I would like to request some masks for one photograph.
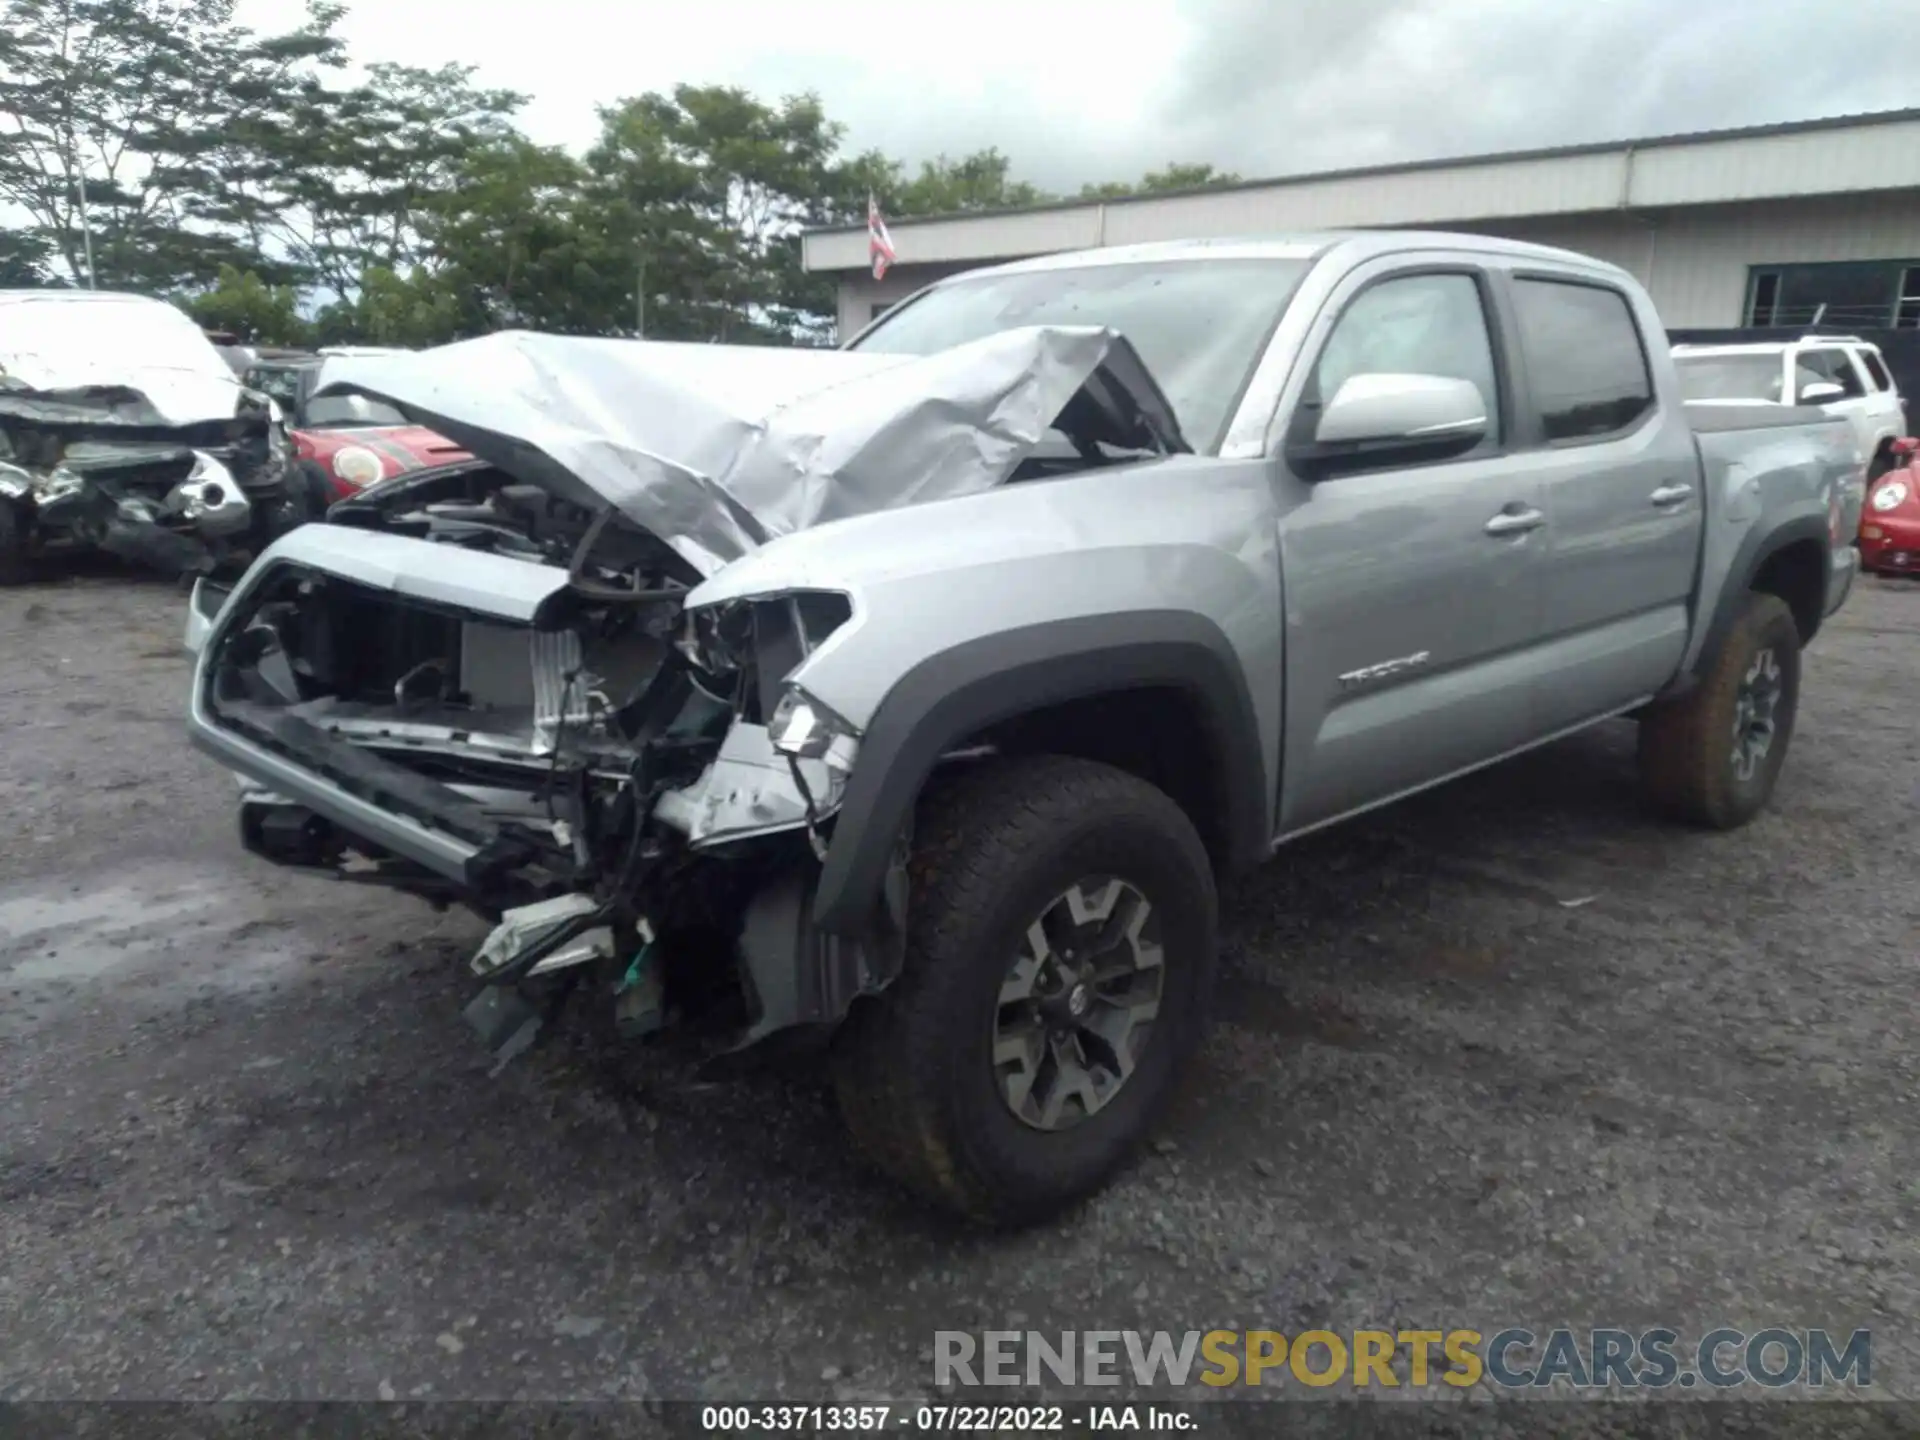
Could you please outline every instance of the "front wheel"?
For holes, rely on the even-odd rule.
[[[1753,592],[1697,687],[1681,700],[1651,707],[1639,727],[1639,760],[1643,786],[1655,806],[1678,819],[1718,829],[1734,829],[1750,821],[1769,801],[1789,745],[1796,717],[1800,675],[1799,631],[1791,611],[1779,597]]]
[[[1214,963],[1217,901],[1208,857],[1187,815],[1164,793],[1125,772],[1073,758],[1032,757],[977,767],[927,803],[916,825],[907,960],[893,987],[856,1008],[835,1044],[835,1082],[841,1110],[857,1143],[889,1174],[928,1199],[970,1218],[994,1224],[1022,1224],[1043,1218],[1097,1189],[1127,1160],[1157,1117],[1203,1033]]]

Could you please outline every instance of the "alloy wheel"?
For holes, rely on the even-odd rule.
[[[1028,927],[1019,952],[1003,978],[994,1023],[992,1057],[1000,1092],[1010,1111],[1025,1124],[1042,1131],[1066,1130],[1098,1113],[1121,1091],[1145,1052],[1160,1005],[1164,978],[1163,954],[1154,908],[1137,887],[1114,877],[1086,877],[1054,897]]]

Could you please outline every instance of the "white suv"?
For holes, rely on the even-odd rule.
[[[1903,400],[1893,382],[1878,347],[1851,336],[1808,336],[1798,341],[1718,345],[1680,344],[1672,348],[1685,398],[1691,402],[1796,404],[1813,406],[1851,421],[1872,478],[1893,466],[1892,442],[1907,432]]]

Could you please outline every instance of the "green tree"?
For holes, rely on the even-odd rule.
[[[1084,200],[1118,199],[1133,196],[1199,190],[1243,183],[1239,175],[1215,170],[1210,163],[1173,163],[1158,171],[1149,172],[1137,182],[1103,182],[1084,185],[1076,198]]]
[[[258,250],[204,222],[203,172],[193,163],[217,134],[275,111],[317,65],[338,60],[339,42],[328,33],[341,13],[337,6],[315,3],[306,24],[289,34],[262,38],[233,22],[234,0],[0,0],[0,199],[20,209],[49,243],[59,267],[76,282],[88,279],[88,254],[98,283],[152,289],[212,283],[222,263],[264,263]]]
[[[444,276],[416,266],[403,273],[375,265],[362,273],[348,298],[333,303],[321,311],[313,328],[320,344],[359,343],[417,349],[450,342],[470,334],[458,294]]]
[[[579,333],[601,329],[609,317],[594,310],[595,264],[606,259],[582,207],[586,169],[561,149],[539,146],[515,133],[477,146],[463,158],[453,187],[427,204],[419,220],[423,247],[443,287],[458,299],[464,330],[474,333],[503,327]]]
[[[843,207],[864,217],[867,193],[871,192],[887,216],[903,218],[1020,208],[1045,203],[1058,198],[1027,182],[1012,179],[1010,158],[992,147],[956,159],[943,154],[921,164],[916,174],[877,151],[868,151],[845,162],[837,172]]]
[[[0,230],[0,289],[47,288],[56,284],[51,271],[52,247],[44,235],[31,231]]]
[[[310,341],[310,328],[299,312],[299,297],[294,287],[270,285],[252,270],[240,271],[230,264],[221,266],[214,287],[184,300],[182,307],[205,328],[230,332],[245,342],[289,346],[303,345]]]
[[[798,238],[802,227],[829,219],[840,128],[827,120],[816,96],[800,95],[769,105],[735,87],[680,85],[669,95],[649,93],[602,110],[602,136],[585,158],[590,179],[580,222],[593,256],[580,260],[595,276],[595,311],[616,334],[643,329],[649,337],[760,343],[825,333],[832,307],[831,288],[801,271]]]
[[[202,179],[214,199],[207,212],[288,261],[341,304],[349,303],[369,268],[400,273],[428,259],[421,227],[458,188],[470,153],[514,136],[512,118],[525,97],[472,84],[472,67],[449,65],[432,70],[396,64],[368,65],[365,82],[343,90],[309,78],[279,111],[261,113],[227,131],[203,156]]]

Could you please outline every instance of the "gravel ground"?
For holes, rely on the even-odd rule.
[[[1733,837],[1686,833],[1646,819],[1633,798],[1630,727],[1610,726],[1303,843],[1226,897],[1222,1020],[1164,1136],[1118,1184],[1063,1223],[1009,1238],[960,1231],[921,1211],[850,1159],[817,1076],[803,1072],[703,1085],[655,1055],[610,1056],[563,1038],[491,1077],[458,1014],[479,922],[404,899],[273,869],[237,848],[231,783],[183,739],[182,596],[171,587],[97,573],[0,597],[0,1135],[0,1398],[808,1398],[927,1395],[935,1329],[1530,1327],[1871,1327],[1879,1392],[1920,1398],[1920,1210],[1914,962],[1920,951],[1920,587],[1866,582],[1809,655],[1799,734],[1772,812]]]

